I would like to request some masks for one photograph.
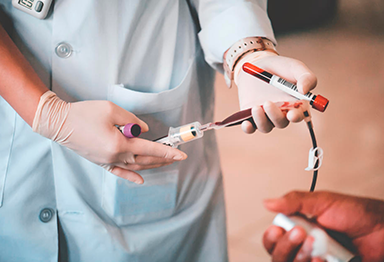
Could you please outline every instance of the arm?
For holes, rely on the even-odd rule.
[[[186,154],[176,149],[138,138],[126,139],[114,125],[124,125],[128,123],[135,123],[141,125],[143,133],[149,130],[147,124],[128,111],[108,101],[85,101],[73,103],[68,103],[62,100],[47,88],[1,26],[0,27],[0,94],[29,125],[33,127],[33,131],[62,145],[67,147],[88,160],[103,167],[112,173],[121,177],[140,184],[144,182],[142,177],[135,171],[155,168],[171,164],[175,161],[185,160]],[[84,132],[84,130],[92,130],[92,132]]]
[[[28,62],[21,53],[0,24],[0,94],[31,127],[32,125],[34,117],[41,95],[49,90],[43,83]]]
[[[276,43],[273,31],[266,10],[267,4],[267,0],[214,0],[191,0],[192,6],[197,13],[201,29],[198,35],[201,45],[205,55],[205,60],[216,70],[223,73],[223,57],[225,52],[235,43],[239,40],[247,37],[256,36],[264,37]]]
[[[220,72],[223,72],[223,63],[225,58],[225,54],[231,46],[240,40],[249,37],[264,37],[276,43],[272,28],[266,11],[267,1],[263,0],[244,1],[232,0],[224,0],[220,1],[210,0],[194,0],[192,3],[198,14],[201,27],[199,34],[199,38],[204,52],[206,61],[214,68]],[[260,91],[263,85],[259,80],[247,81],[242,81],[247,77],[242,77],[243,73],[240,66],[245,62],[253,63],[298,85],[300,92],[306,93],[315,87],[317,80],[314,74],[301,62],[297,60],[285,57],[281,57],[272,52],[266,51],[260,51],[245,55],[237,65],[235,69],[235,82],[238,87],[240,105],[242,109],[253,107],[253,116],[258,129],[262,132],[270,132],[274,127],[283,128],[287,126],[290,122],[298,122],[303,120],[302,109],[297,109],[291,110],[286,114],[282,112],[272,103],[265,101],[282,101],[293,98],[285,94],[277,96],[264,90]],[[242,126],[243,130],[247,133],[253,133],[256,129],[246,120]],[[264,103],[264,111],[260,106]]]

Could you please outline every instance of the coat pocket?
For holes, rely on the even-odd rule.
[[[185,104],[188,97],[188,93],[192,82],[192,77],[196,75],[195,64],[195,58],[194,56],[189,60],[189,64],[186,71],[179,84],[167,90],[161,92],[155,93],[141,92],[130,89],[122,84],[111,85],[108,89],[108,100],[113,102],[126,110],[138,115],[150,114],[173,110],[182,106]]]
[[[178,175],[178,170],[171,170],[160,172],[147,172],[147,174],[141,173],[145,181],[143,185],[137,185],[131,182],[118,177],[106,171],[104,173],[103,197],[102,206],[105,211],[114,221],[118,226],[124,226],[154,221],[169,217],[174,213],[176,202]]]
[[[179,172],[179,167],[177,163],[172,164],[172,165],[160,168],[141,171],[139,172],[143,177],[145,181],[143,185],[138,185],[120,178],[106,171],[104,173],[104,178],[102,202],[102,207],[105,211],[114,221],[117,225],[122,226],[130,225],[154,221],[172,216],[175,211],[175,207],[177,199]],[[108,100],[137,115],[149,125],[150,131],[141,135],[140,137],[152,139],[157,138],[166,134],[170,126],[179,126],[187,100],[193,78],[196,74],[195,61],[194,55],[189,61],[186,71],[182,74],[181,81],[175,86],[167,90],[156,93],[140,92],[123,85],[113,85],[108,88]]]

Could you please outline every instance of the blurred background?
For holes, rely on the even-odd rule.
[[[279,54],[303,61],[318,76],[318,85],[315,92],[321,94],[330,100],[330,104],[325,113],[312,111],[315,131],[319,145],[325,152],[323,165],[319,172],[317,190],[329,190],[354,195],[384,199],[384,19],[384,0],[270,0],[268,11],[277,36]],[[270,261],[269,255],[265,252],[261,241],[264,230],[271,224],[274,215],[263,208],[262,199],[282,196],[292,190],[309,190],[313,172],[305,171],[311,142],[305,123],[292,124],[283,130],[274,130],[269,134],[256,133],[252,135],[246,135],[237,127],[224,129],[217,132],[224,179],[227,215],[230,262],[265,262]],[[221,120],[239,109],[236,88],[228,89],[224,82],[223,76],[218,74],[215,86],[216,92],[216,120]]]

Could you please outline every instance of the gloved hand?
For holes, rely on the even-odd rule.
[[[259,131],[266,133],[270,132],[274,127],[280,128],[284,128],[291,122],[299,122],[303,120],[303,110],[309,110],[309,104],[304,100],[302,108],[292,109],[285,113],[280,110],[273,102],[292,101],[297,101],[297,99],[277,89],[246,73],[242,69],[242,65],[246,62],[251,63],[271,73],[279,76],[293,83],[296,83],[300,92],[304,94],[315,88],[317,81],[316,76],[301,62],[294,59],[276,55],[277,54],[267,51],[260,51],[245,55],[235,67],[234,76],[234,80],[238,88],[240,105],[241,109],[252,108],[252,112],[254,120]],[[242,125],[243,132],[252,133],[256,130],[249,121],[244,121]]]
[[[171,164],[175,161],[185,160],[187,155],[179,150],[140,138],[127,138],[117,129],[115,125],[124,125],[128,123],[135,123],[140,125],[143,132],[147,132],[148,128],[147,124],[129,112],[109,101],[87,101],[72,103],[68,103],[60,99],[52,91],[48,91],[41,96],[35,115],[32,130],[74,151],[81,156],[103,167],[115,175],[139,184],[143,183],[143,178],[135,171],[155,168]]]
[[[349,238],[364,262],[384,262],[384,201],[357,197],[327,192],[292,192],[281,198],[267,200],[263,203],[267,209],[276,212],[283,213],[287,215],[302,214],[314,218],[319,225],[326,229],[339,232],[344,234]],[[305,230],[300,227],[296,227],[286,233],[282,228],[275,226],[271,226],[264,232],[263,242],[266,249],[272,256],[272,261],[286,262],[291,261],[297,262],[312,261],[323,261],[321,260],[311,260],[310,255],[312,248],[313,238],[306,236]]]

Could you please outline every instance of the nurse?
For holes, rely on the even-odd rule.
[[[13,7],[10,0],[0,0],[0,138],[0,261],[227,261],[225,218],[222,177],[214,132],[208,133],[200,140],[181,146],[179,150],[150,141],[167,133],[168,128],[195,121],[203,123],[212,121],[214,96],[213,88],[215,69],[224,73],[230,87],[234,81],[238,86],[241,108],[253,107],[253,117],[260,132],[270,132],[273,127],[284,128],[288,123],[302,120],[301,110],[291,110],[286,116],[270,101],[286,100],[286,95],[263,89],[258,83],[249,82],[240,69],[243,62],[252,62],[292,82],[297,82],[300,91],[305,93],[316,86],[316,78],[310,70],[299,61],[277,55],[273,33],[266,12],[266,1],[213,0],[187,1],[166,0],[160,1],[90,1],[60,0],[54,2],[46,19],[40,20]],[[115,126],[137,122],[145,133],[139,138],[126,139]],[[256,129],[247,121],[242,126],[245,133],[253,133]],[[260,106],[263,102],[265,113]]]

